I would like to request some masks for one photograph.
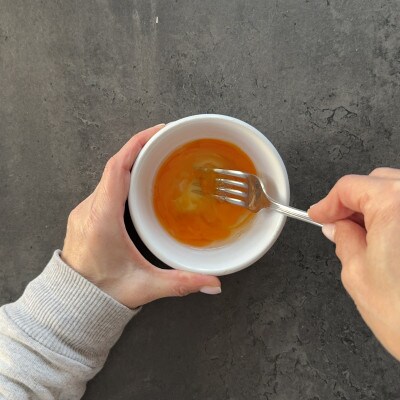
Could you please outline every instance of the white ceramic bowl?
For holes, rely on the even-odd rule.
[[[227,116],[207,114],[187,117],[168,124],[149,140],[140,153],[133,167],[128,201],[131,218],[140,237],[151,252],[162,261],[173,268],[206,274],[219,275],[229,274],[250,266],[267,252],[277,239],[284,225],[286,218],[277,212],[263,210],[256,214],[252,221],[239,236],[217,247],[195,248],[177,241],[167,233],[158,221],[153,208],[152,196],[153,192],[153,182],[159,167],[163,161],[172,151],[188,142],[205,138],[221,139],[233,143],[243,150],[252,160],[258,173],[267,183],[268,190],[272,197],[284,204],[289,204],[289,184],[286,169],[282,160],[276,149],[266,137],[253,127],[243,121]]]

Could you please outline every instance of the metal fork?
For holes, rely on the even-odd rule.
[[[265,185],[258,176],[240,171],[214,168],[210,170],[216,174],[216,190],[213,196],[218,199],[238,206],[244,207],[253,212],[257,212],[264,208],[268,208],[293,218],[321,227],[322,225],[314,221],[308,216],[307,212],[288,206],[279,203],[271,198],[267,193]]]

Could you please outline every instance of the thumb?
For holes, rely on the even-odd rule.
[[[336,253],[342,264],[350,263],[357,259],[359,259],[364,256],[366,249],[366,230],[355,222],[347,219],[348,220],[341,220],[331,224],[327,224],[323,225],[322,230],[325,236],[336,244]]]
[[[336,244],[336,253],[342,264],[342,270],[341,277],[344,286],[351,296],[353,297],[357,291],[361,280],[367,245],[366,240],[366,230],[358,224],[350,220],[341,220],[331,224],[327,224],[323,226],[322,230],[325,235]]]
[[[152,288],[150,289],[153,293],[153,298],[156,299],[164,297],[173,297],[177,296],[181,297],[193,293],[201,292],[207,294],[217,294],[221,293],[221,283],[217,277],[176,270],[166,270],[156,269],[154,273],[151,284]]]

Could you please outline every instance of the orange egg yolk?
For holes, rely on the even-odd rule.
[[[242,228],[254,215],[244,208],[221,201],[212,196],[215,191],[215,174],[207,171],[213,168],[233,169],[255,174],[255,166],[249,157],[235,145],[225,141],[213,139],[201,139],[186,144],[173,151],[161,165],[156,175],[153,191],[153,205],[158,220],[170,235],[180,242],[197,247],[204,247],[227,239]]]

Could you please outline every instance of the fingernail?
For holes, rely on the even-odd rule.
[[[155,125],[153,128],[163,127],[167,124],[163,123],[162,123]]]
[[[335,224],[330,223],[328,224],[324,224],[322,227],[322,232],[330,241],[334,242],[335,232],[336,228]]]
[[[201,294],[202,293],[212,295],[220,294],[221,292],[221,287],[220,287],[205,286],[200,289]]]
[[[318,202],[314,204],[313,204],[309,207],[308,211],[315,207],[319,202]]]

